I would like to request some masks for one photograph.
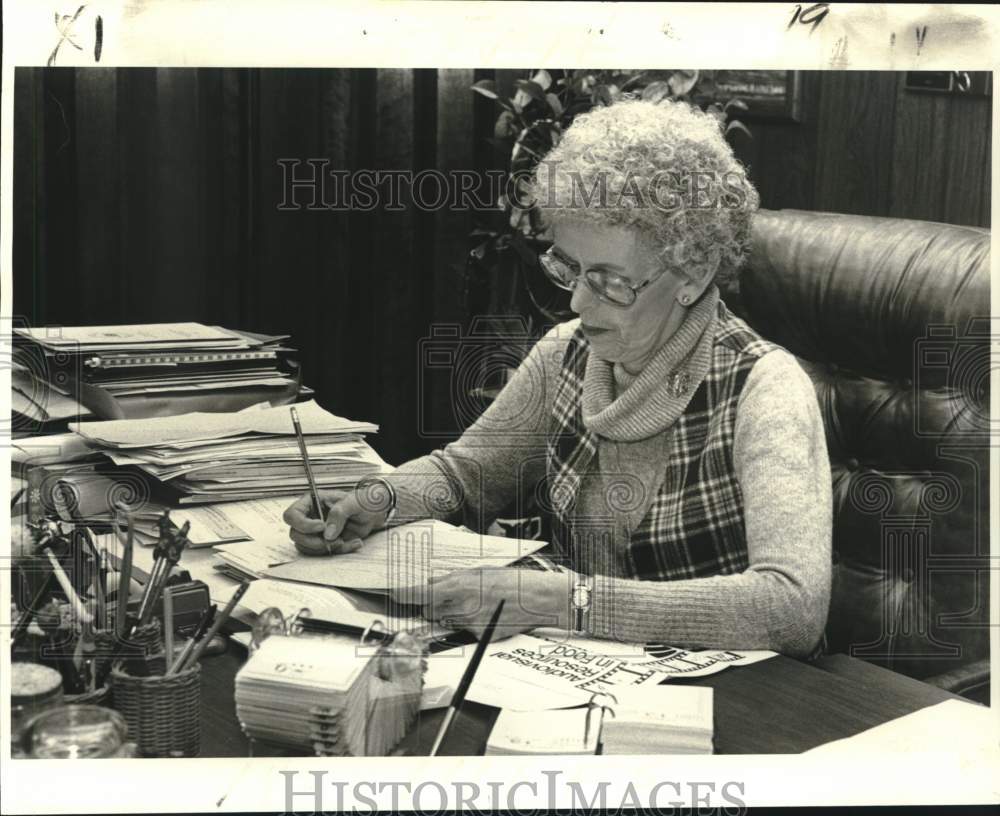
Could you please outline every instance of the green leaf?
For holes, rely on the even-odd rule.
[[[670,94],[670,88],[667,82],[659,81],[655,81],[646,86],[642,91],[641,99],[657,103]]]
[[[490,79],[486,79],[476,82],[471,86],[471,90],[481,94],[486,97],[492,99],[499,99],[496,89],[495,81]]]
[[[532,81],[539,85],[543,92],[548,90],[552,83],[551,75],[545,69],[541,69],[532,77]]]
[[[610,91],[606,85],[601,84],[596,86],[593,92],[593,98],[596,105],[597,101],[606,106],[610,106],[613,101]]]
[[[548,93],[544,96],[555,116],[558,117],[562,115],[563,111],[563,107],[560,101],[556,95],[552,93]]]
[[[519,79],[515,81],[515,86],[529,96],[542,102],[546,102],[545,93],[542,87],[537,83],[531,80],[523,80]]]
[[[515,120],[515,115],[509,110],[502,111],[495,124],[494,131],[494,136],[501,139],[511,137],[517,135],[518,129]]]
[[[697,82],[699,73],[697,70],[678,70],[669,78],[668,83],[671,91],[674,96],[683,96],[689,93]]]
[[[733,130],[745,133],[748,138],[753,138],[752,134],[746,126],[741,122],[737,120],[733,120],[726,126],[725,133],[728,136]]]
[[[742,100],[738,98],[734,98],[725,103],[724,110],[728,111],[730,107],[734,107],[741,110],[748,110],[748,105]]]

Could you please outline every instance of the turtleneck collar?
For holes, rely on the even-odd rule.
[[[590,431],[611,440],[625,442],[646,439],[669,428],[684,411],[707,372],[710,364],[720,296],[717,288],[712,285],[688,311],[678,329],[663,345],[638,375],[630,375],[622,365],[609,363],[592,354],[588,356],[584,378],[582,410],[584,426]]]

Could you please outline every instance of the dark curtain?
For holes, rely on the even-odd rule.
[[[372,209],[346,212],[278,209],[287,191],[280,159],[300,160],[297,177],[312,173],[308,159],[326,160],[330,170],[481,169],[495,158],[484,150],[483,136],[492,134],[490,102],[470,92],[469,86],[487,73],[469,70],[99,69],[17,69],[15,86],[14,313],[30,325],[83,325],[191,320],[267,333],[290,333],[301,352],[305,383],[315,389],[320,403],[335,413],[381,424],[375,446],[386,459],[397,463],[439,445],[454,427],[448,371],[425,372],[418,355],[436,324],[465,324],[462,270],[474,217],[471,212]],[[312,197],[300,188],[295,199],[302,206]]]

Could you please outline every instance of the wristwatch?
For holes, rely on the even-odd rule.
[[[579,635],[586,634],[586,627],[592,603],[592,597],[593,589],[591,580],[586,576],[580,576],[578,581],[574,584],[571,594],[571,605],[573,612],[573,633]]]
[[[385,524],[387,525],[397,510],[397,495],[395,490],[388,480],[380,476],[367,476],[357,482],[355,492],[362,509],[370,511],[382,511],[386,512]]]

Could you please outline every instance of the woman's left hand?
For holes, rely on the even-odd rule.
[[[427,589],[428,595],[423,608],[424,617],[450,628],[463,629],[481,637],[502,598],[505,604],[493,638],[499,639],[542,626],[567,628],[569,624],[569,604],[572,582],[571,574],[511,568],[487,568],[459,571],[431,581]]]

